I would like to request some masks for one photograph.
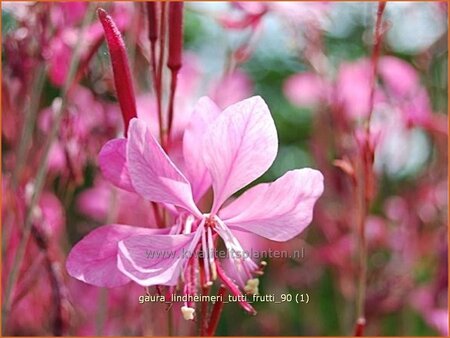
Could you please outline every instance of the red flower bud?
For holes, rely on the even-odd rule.
[[[137,117],[136,103],[131,75],[124,43],[120,32],[110,16],[103,9],[99,8],[97,11],[98,16],[102,24],[104,31],[110,55],[113,70],[114,80],[116,90],[125,125],[125,136],[127,133],[129,122],[132,118]]]
[[[157,13],[157,3],[155,2],[148,2],[146,3],[147,7],[148,28],[148,34],[149,40],[153,43],[157,42],[158,36]]]
[[[169,5],[169,52],[167,65],[169,69],[177,71],[181,68],[182,64],[183,35],[183,2],[170,2]]]

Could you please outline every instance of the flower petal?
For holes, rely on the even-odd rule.
[[[314,204],[323,192],[323,176],[319,171],[306,168],[289,171],[275,182],[260,184],[248,190],[241,196],[220,211],[219,216],[229,228],[254,233],[275,241],[287,241],[302,232],[312,219]]]
[[[185,165],[185,173],[192,185],[194,199],[199,200],[210,186],[211,184],[211,178],[202,158],[202,152],[203,138],[208,127],[217,117],[220,113],[220,109],[218,107],[212,100],[207,97],[203,97],[198,100],[193,112],[191,121],[183,135],[183,153]]]
[[[135,192],[131,182],[126,161],[126,156],[127,140],[123,138],[109,140],[102,148],[98,156],[99,165],[103,176],[116,186],[120,188],[131,192]]]
[[[152,135],[144,122],[138,119],[132,119],[130,124],[127,147],[127,162],[132,184],[136,191],[145,198],[155,202],[172,204],[183,208],[198,216],[202,216],[194,203],[190,184],[170,159]]]
[[[194,248],[198,242],[200,231],[195,232],[197,233],[178,235],[133,236],[124,240],[119,243],[118,269],[137,283],[144,286],[157,285],[176,285],[186,261],[190,258]]]
[[[230,106],[221,114],[207,130],[204,140],[204,149],[203,156],[205,164],[209,171],[213,181],[214,199],[212,213],[216,213],[225,200],[234,193],[263,174],[271,165],[275,159],[278,147],[276,128],[267,105],[261,97],[255,96]]]
[[[100,227],[92,231],[73,247],[68,256],[66,263],[66,267],[69,275],[79,280],[89,284],[101,287],[117,287],[128,283],[131,280],[117,269],[118,242],[134,235],[140,234],[146,236],[168,232],[168,229],[151,229],[114,224]]]

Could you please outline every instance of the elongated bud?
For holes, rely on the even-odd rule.
[[[176,71],[180,69],[182,65],[183,34],[183,2],[170,2],[169,5],[169,52],[167,65],[172,71]]]
[[[120,32],[110,16],[103,9],[99,8],[97,11],[98,16],[102,24],[104,31],[110,55],[113,70],[114,80],[117,95],[124,121],[125,129],[125,135],[127,135],[128,126],[131,119],[137,116],[136,102],[130,70],[124,42],[120,33]]]
[[[149,39],[152,43],[156,42],[158,38],[158,34],[157,11],[157,7],[158,3],[156,2],[148,2],[146,3],[147,7],[148,31],[148,35]]]

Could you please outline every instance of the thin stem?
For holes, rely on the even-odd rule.
[[[215,333],[217,329],[221,313],[223,309],[224,305],[223,298],[225,297],[227,290],[225,286],[221,285],[218,291],[217,298],[218,300],[213,306],[209,324],[206,332],[207,336],[213,336]]]
[[[160,119],[160,138],[162,147],[166,150],[166,142],[165,129],[163,125],[164,122],[162,116],[162,100],[163,78],[163,70],[165,51],[166,29],[166,23],[167,19],[166,10],[167,6],[166,2],[161,2],[160,21],[160,36],[159,43],[160,41],[159,50],[159,54],[157,74],[157,92],[156,90],[157,97],[157,101],[158,119]]]
[[[360,183],[356,185],[356,192],[355,196],[357,200],[356,200],[358,220],[357,219],[358,227],[358,253],[359,251],[358,259],[359,269],[357,293],[356,313],[357,317],[355,333],[356,336],[362,336],[364,331],[365,321],[365,311],[364,311],[366,291],[367,275],[367,244],[365,234],[365,224],[368,206],[365,198],[364,185]],[[362,170],[360,170],[360,177],[364,176]]]
[[[158,23],[157,19],[158,15],[158,2],[147,2],[148,35],[150,43],[150,51],[151,67],[152,79],[155,95],[157,99],[158,111],[158,124],[160,140],[162,141],[163,133],[163,126],[162,111],[160,102],[160,98],[161,94],[159,90],[158,80],[158,68],[156,54],[156,46],[158,39]]]
[[[371,203],[373,196],[373,173],[374,151],[370,133],[370,125],[374,107],[374,100],[376,83],[377,67],[382,39],[382,33],[381,29],[382,21],[382,16],[387,2],[379,1],[378,6],[375,28],[374,44],[371,61],[372,63],[372,85],[370,94],[369,109],[366,125],[366,137],[360,150],[361,156],[358,168],[358,176],[360,180],[355,185],[358,225],[359,272],[357,293],[356,312],[357,317],[355,329],[355,335],[360,336],[364,335],[364,329],[366,324],[365,311],[365,306],[367,283],[367,261],[368,253],[367,242],[365,234],[365,225]]]
[[[204,268],[204,262],[206,253],[203,250],[203,257],[199,258],[199,269],[200,281],[202,296],[206,296],[209,292],[209,288],[205,286],[206,282],[206,276],[205,274],[206,272]],[[201,302],[200,320],[199,322],[200,336],[204,336],[206,335],[207,325],[207,314],[208,306],[207,302]]]
[[[169,2],[169,11],[168,16],[169,24],[168,31],[169,35],[168,46],[169,51],[168,56],[167,65],[171,72],[171,76],[170,93],[168,109],[168,128],[167,135],[168,143],[170,143],[174,114],[174,103],[178,73],[182,66],[183,35],[183,2]]]
[[[171,78],[170,93],[168,109],[168,118],[167,139],[167,144],[170,144],[171,135],[173,123],[174,115],[174,104],[176,88],[177,87],[178,69],[175,69],[171,70]]]
[[[47,67],[43,65],[39,65],[37,70],[35,76],[32,86],[33,89],[28,109],[27,109],[19,145],[18,150],[15,171],[14,169],[12,180],[14,187],[17,187],[20,174],[26,158],[26,154],[30,143],[30,138],[32,137],[36,119],[37,113],[39,109],[39,103],[44,85],[46,76]]]
[[[48,158],[50,150],[57,136],[64,113],[68,97],[68,92],[70,87],[80,60],[80,48],[87,26],[92,20],[94,13],[94,4],[89,4],[88,10],[83,22],[81,32],[77,41],[71,61],[69,69],[69,73],[63,89],[61,102],[45,146],[37,172],[34,187],[34,191],[28,208],[26,214],[22,237],[19,243],[17,251],[13,261],[12,268],[7,280],[3,301],[2,314],[2,332],[5,333],[6,324],[11,307],[12,292],[16,283],[32,228],[33,220],[33,212],[38,202],[44,185],[48,167]]]
[[[384,12],[387,3],[383,1],[379,1],[378,5],[376,21],[375,25],[374,44],[371,60],[372,66],[372,79],[373,85],[371,89],[370,96],[368,117],[366,126],[368,134],[370,131],[370,126],[371,118],[373,113],[375,90],[375,84],[378,66],[378,60],[379,58],[382,39],[382,31],[381,29],[383,12]]]

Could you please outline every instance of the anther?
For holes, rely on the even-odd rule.
[[[181,309],[182,314],[184,319],[187,320],[193,320],[194,318],[195,309],[187,306],[182,306]]]
[[[258,278],[248,279],[247,283],[244,288],[244,291],[248,294],[258,295],[259,294],[259,290],[258,288],[259,284],[259,280]]]

